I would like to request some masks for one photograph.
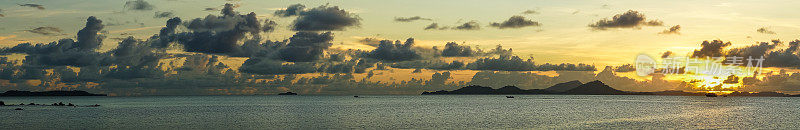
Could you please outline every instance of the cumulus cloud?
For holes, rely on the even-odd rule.
[[[658,34],[680,34],[681,27],[680,25],[676,25],[674,26],[673,26],[665,30],[664,30]]]
[[[334,31],[343,30],[348,27],[359,26],[360,24],[361,18],[354,14],[341,9],[337,6],[332,6],[324,5],[309,9],[305,9],[305,6],[300,4],[294,4],[283,10],[279,10],[275,12],[275,15],[283,17],[298,16],[293,22],[292,29],[296,31]]]
[[[155,18],[170,18],[174,16],[174,13],[172,12],[155,12],[154,17]]]
[[[18,4],[19,6],[28,7],[36,8],[40,10],[45,10],[45,7],[43,5],[37,4],[32,4],[28,3],[30,4]]]
[[[399,22],[411,22],[415,21],[420,20],[432,21],[433,20],[429,18],[425,18],[418,16],[413,16],[411,17],[397,17],[393,20]]]
[[[659,26],[663,25],[663,22],[656,20],[648,20],[645,15],[633,10],[629,10],[622,14],[618,14],[614,16],[610,19],[603,19],[593,24],[591,24],[588,26],[595,30],[605,30],[611,28],[638,28],[644,26]]]
[[[692,53],[692,57],[697,57],[701,58],[708,57],[720,57],[725,55],[724,52],[724,48],[729,46],[733,43],[728,42],[724,42],[720,40],[715,40],[711,41],[703,41],[701,44],[702,48],[700,50],[696,50]]]
[[[1,49],[3,53],[23,53],[27,54],[24,64],[34,66],[38,66],[42,65],[47,66],[86,66],[99,65],[103,62],[107,62],[108,56],[102,53],[96,52],[96,51],[100,46],[104,37],[96,34],[103,29],[102,21],[92,16],[87,19],[86,26],[77,33],[77,42],[72,39],[64,39],[46,44],[38,44],[34,45],[27,43],[19,44],[13,47]]]
[[[221,12],[222,16],[209,15],[204,18],[197,18],[187,22],[184,25],[191,31],[178,34],[179,36],[179,43],[183,44],[184,49],[189,52],[214,53],[229,53],[239,51],[237,43],[247,35],[247,34],[256,35],[263,30],[260,21],[256,18],[256,14],[252,12],[245,15],[240,15],[233,10],[233,4],[226,4],[224,8]]]
[[[454,61],[450,62],[450,63],[439,60],[416,60],[412,61],[407,61],[397,62],[392,64],[391,67],[395,68],[410,69],[424,69],[443,70],[457,70],[464,69],[465,63],[464,63],[460,61]]]
[[[511,17],[507,20],[499,23],[495,22],[496,23],[491,23],[490,26],[495,27],[500,29],[513,28],[520,28],[532,26],[540,26],[540,23],[538,22],[527,19],[525,17],[516,15],[518,16],[513,16]]]
[[[795,40],[790,42],[789,43],[789,47],[782,50],[773,51],[768,54],[767,55],[765,60],[764,61],[764,66],[779,67],[796,67],[800,66],[800,55],[798,54],[800,47],[800,40]]]
[[[124,6],[125,9],[132,10],[153,10],[154,8],[154,6],[147,2],[143,0],[137,0],[133,1],[127,1]]]
[[[471,21],[464,23],[458,26],[453,27],[452,29],[457,30],[480,30],[480,25],[476,22],[478,21]]]
[[[454,42],[448,42],[442,50],[441,52],[441,56],[448,57],[468,57],[476,55],[479,53],[474,50],[469,46],[464,45],[464,46],[458,44]]]
[[[87,21],[86,26],[77,33],[77,38],[78,42],[77,47],[78,47],[84,50],[94,50],[99,48],[102,44],[102,42],[105,37],[106,36],[98,35],[98,32],[102,30],[104,27],[101,20],[100,20],[93,16],[92,16],[87,19]]]
[[[274,15],[284,17],[288,17],[293,16],[300,15],[300,13],[304,11],[306,7],[304,6],[306,5],[298,4],[293,4],[295,5],[291,5],[285,9],[281,10],[278,10],[274,12]]]
[[[368,53],[369,57],[380,60],[392,62],[405,61],[419,59],[422,57],[416,51],[412,49],[415,43],[413,38],[409,38],[403,43],[398,40],[393,43],[392,41],[388,40],[382,40],[377,48]]]
[[[772,31],[765,27],[763,27],[756,30],[756,31],[760,33],[767,34],[776,34],[776,32]]]
[[[285,48],[280,51],[280,55],[283,60],[293,62],[308,62],[319,59],[323,52],[327,49],[332,45],[333,35],[331,32],[320,33],[310,32],[298,32],[290,38],[290,41]]]
[[[540,65],[535,64],[532,59],[523,60],[517,56],[503,55],[497,58],[492,58],[490,57],[478,59],[475,61],[466,65],[466,68],[473,70],[483,70],[506,71],[563,71],[593,71],[597,69],[593,65],[581,64],[576,65],[574,64],[550,64],[548,63]]]
[[[39,27],[29,30],[25,30],[25,31],[37,34],[44,35],[61,35],[61,29],[56,27]]]
[[[741,47],[737,48],[733,48],[727,51],[727,56],[749,57],[752,57],[757,58],[762,56],[766,56],[767,52],[768,53],[782,43],[781,41],[777,40],[773,40],[770,45],[770,42],[761,42],[757,44],[749,46]]]

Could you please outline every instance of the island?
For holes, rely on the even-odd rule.
[[[290,92],[286,92],[284,93],[280,93],[277,95],[299,95],[296,93]]]
[[[669,91],[647,92],[631,92],[618,90],[611,87],[598,80],[586,83],[582,83],[576,80],[563,83],[560,83],[545,89],[536,89],[524,90],[514,86],[506,86],[498,89],[494,89],[490,87],[475,85],[471,85],[451,91],[442,90],[430,92],[426,91],[421,94],[424,95],[502,95],[522,95],[545,94],[576,95],[660,95],[683,96],[706,96],[707,93],[703,92],[688,92],[676,90]],[[774,97],[798,97],[799,95],[791,95],[775,92],[733,92],[722,96],[751,96]]]
[[[23,96],[108,96],[105,94],[95,94],[84,91],[76,91],[78,90],[70,91],[47,91],[39,92],[23,91],[11,90],[3,93],[0,93],[0,97],[4,97]]]

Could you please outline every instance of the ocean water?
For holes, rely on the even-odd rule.
[[[156,96],[134,97],[0,97],[0,101],[4,101],[8,104],[31,103],[50,104],[54,102],[69,102],[79,105],[87,105],[100,104],[100,107],[21,106],[24,110],[12,110],[20,106],[8,107],[0,107],[0,129],[354,129],[502,129],[506,128],[561,129],[608,129],[625,128],[736,129],[800,129],[800,98],[786,97],[713,97],[621,95],[516,95],[516,98],[507,98],[502,95],[427,95],[405,96],[378,96],[362,95],[360,99],[349,96],[316,96],[300,95],[298,96]]]

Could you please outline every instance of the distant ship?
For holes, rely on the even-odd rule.
[[[715,93],[706,93],[705,96],[708,97],[716,97],[719,96]]]

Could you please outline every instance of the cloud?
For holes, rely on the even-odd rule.
[[[475,61],[466,65],[466,68],[473,70],[483,70],[506,71],[593,71],[597,69],[593,65],[581,64],[576,65],[574,64],[550,64],[548,63],[540,65],[535,64],[532,59],[523,60],[517,56],[503,55],[497,58],[492,58],[490,57],[478,59]]]
[[[0,9],[0,17],[4,17],[6,16],[2,13],[4,13],[2,9]]]
[[[170,43],[176,41],[177,37],[174,35],[175,31],[176,28],[180,25],[182,20],[177,17],[169,19],[166,23],[166,26],[164,27],[160,30],[158,35],[151,39],[155,41],[150,45],[157,48],[163,48],[168,47]]]
[[[680,34],[681,27],[680,25],[676,25],[674,26],[669,28],[659,33],[660,34]]]
[[[391,62],[406,61],[419,59],[422,57],[416,51],[412,49],[415,43],[413,38],[409,38],[403,43],[398,40],[393,43],[392,41],[388,40],[382,40],[377,48],[368,53],[368,56],[372,58]]]
[[[800,47],[800,40],[796,40],[789,42],[789,47],[782,50],[773,51],[768,54],[767,55],[765,59],[763,64],[764,66],[779,67],[796,67],[800,66],[800,55],[798,55],[798,54]]]
[[[747,58],[748,57],[758,58],[762,56],[767,56],[765,55],[771,51],[771,50],[776,48],[778,45],[782,44],[782,42],[778,40],[773,40],[771,45],[769,42],[761,42],[755,45],[748,46],[736,48],[733,48],[727,51],[726,56],[735,56]]]
[[[437,24],[439,23],[432,23],[428,25],[423,29],[426,30],[434,30],[432,29],[445,30],[450,28],[445,26],[443,27],[441,27]]]
[[[19,6],[28,7],[36,8],[40,10],[45,10],[45,7],[42,5],[36,4],[32,4],[28,3],[30,4],[18,4]]]
[[[408,69],[424,69],[443,70],[457,70],[464,69],[465,63],[464,63],[460,61],[453,61],[449,63],[439,60],[415,60],[413,61],[407,61],[397,62],[392,64],[391,67],[395,68]]]
[[[262,30],[262,32],[271,32],[275,30],[275,28],[278,24],[274,21],[268,19],[266,20],[265,20]]]
[[[78,31],[77,36],[78,43],[77,46],[83,50],[94,50],[99,48],[102,44],[102,42],[105,37],[106,36],[98,35],[98,32],[102,30],[104,27],[101,20],[100,20],[93,16],[92,16],[87,19],[87,21],[86,26],[82,29]]]
[[[127,1],[124,6],[125,9],[132,10],[153,10],[154,8],[154,6],[143,0],[136,0],[134,1]]]
[[[222,16],[209,15],[204,18],[197,18],[183,24],[191,31],[177,34],[179,43],[183,45],[185,51],[190,52],[213,53],[218,53],[223,54],[230,53],[234,53],[242,49],[236,44],[248,34],[254,35],[258,35],[263,29],[260,21],[256,18],[256,14],[252,12],[245,15],[240,15],[233,11],[233,4],[225,4],[225,7],[221,11]]]
[[[667,58],[672,55],[673,55],[673,52],[671,51],[667,51],[663,53],[662,52],[661,58]]]
[[[527,10],[523,12],[521,13],[523,14],[540,14],[540,12],[535,10]]]
[[[521,28],[531,26],[540,26],[540,23],[535,21],[529,20],[522,16],[520,16],[516,15],[518,16],[513,16],[508,19],[508,20],[498,23],[491,23],[490,26],[495,27],[500,29],[513,28]]]
[[[56,27],[37,27],[37,28],[29,30],[25,30],[25,31],[37,34],[44,35],[61,35],[61,29]]]
[[[453,27],[452,29],[457,30],[480,30],[480,25],[476,22],[478,21],[471,21],[464,23],[458,26]]]
[[[648,21],[644,14],[642,14],[637,11],[632,10],[628,10],[628,11],[622,14],[618,14],[614,16],[610,19],[603,19],[593,24],[591,24],[588,26],[595,30],[605,30],[611,28],[639,28],[643,26],[659,26],[663,25],[663,22],[656,20],[650,20]]]
[[[174,13],[172,12],[155,12],[154,17],[155,18],[170,18],[174,16]]]
[[[306,10],[304,5],[298,4],[294,4],[296,5],[291,5],[287,8],[283,10],[277,10],[274,14],[281,17],[298,16],[294,21],[292,26],[292,30],[299,31],[339,31],[343,30],[348,27],[359,26],[361,19],[356,14],[348,12],[342,9],[337,6],[332,6],[324,5],[309,9]]]
[[[703,43],[701,43],[702,48],[700,50],[696,50],[692,53],[692,57],[704,58],[707,57],[719,57],[724,56],[724,48],[731,45],[731,43],[729,42],[724,42],[720,40],[714,40],[712,41],[703,41]]]
[[[33,45],[29,43],[25,43],[19,44],[13,47],[1,49],[3,53],[23,53],[27,54],[23,63],[25,65],[29,67],[46,66],[76,66],[80,67],[85,66],[90,66],[105,65],[110,63],[108,55],[104,53],[95,52],[100,46],[105,36],[98,35],[97,33],[103,29],[102,21],[93,16],[92,16],[87,19],[86,26],[77,33],[77,42],[72,39],[64,39],[46,44],[39,44]],[[34,69],[33,71],[38,71]]]
[[[770,30],[765,27],[763,27],[756,30],[756,31],[760,33],[767,34],[776,34],[776,32]]]
[[[274,15],[284,17],[288,17],[293,16],[300,15],[301,12],[304,12],[305,8],[306,8],[305,5],[299,4],[293,4],[295,5],[291,5],[285,9],[282,10],[278,10],[274,12]]]
[[[393,20],[399,22],[411,22],[415,21],[420,20],[432,21],[433,20],[429,18],[425,18],[418,16],[414,16],[412,17],[397,17]]]
[[[474,51],[471,47],[467,46],[461,46],[454,42],[448,42],[442,50],[441,53],[442,56],[447,57],[469,57],[477,55],[478,52]]]
[[[290,38],[290,41],[285,48],[283,48],[280,52],[281,59],[292,62],[308,62],[316,60],[320,58],[324,51],[330,47],[333,43],[329,43],[333,40],[333,34],[330,32],[321,33],[309,32],[298,32]]]

